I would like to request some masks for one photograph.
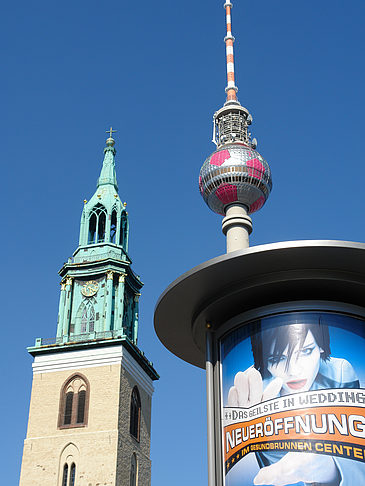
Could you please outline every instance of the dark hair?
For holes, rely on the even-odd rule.
[[[330,346],[330,340],[328,326],[321,323],[320,319],[316,322],[306,323],[304,318],[304,322],[279,325],[261,330],[261,321],[258,325],[258,331],[251,336],[252,351],[254,359],[254,367],[265,377],[268,373],[267,366],[267,362],[270,355],[280,359],[287,346],[288,346],[288,354],[287,367],[297,344],[301,347],[303,344],[309,331],[311,331],[317,344],[323,351],[321,354],[321,359],[328,360],[331,353]]]

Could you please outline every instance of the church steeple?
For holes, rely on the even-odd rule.
[[[96,484],[138,484],[150,484],[151,467],[149,454],[150,444],[151,401],[154,381],[159,378],[157,372],[137,345],[139,317],[139,296],[143,285],[139,277],[132,270],[128,250],[128,213],[118,194],[115,166],[115,144],[111,128],[104,152],[104,158],[95,193],[84,205],[81,218],[79,246],[60,270],[61,284],[56,338],[37,338],[34,346],[27,349],[34,358],[33,368],[34,374],[27,437],[25,442],[20,485],[51,484],[65,485]],[[38,465],[42,464],[41,478]]]
[[[114,146],[115,142],[112,136],[113,131],[111,127],[110,132],[110,136],[106,141],[106,146],[104,149],[104,158],[100,175],[97,182],[97,190],[89,201],[84,201],[85,203],[81,219],[79,245],[81,247],[93,245],[99,245],[99,251],[104,251],[104,248],[100,248],[100,245],[111,244],[116,245],[123,248],[126,255],[128,251],[128,216],[126,210],[126,203],[122,204],[118,194],[118,188],[115,167],[115,160],[116,150]]]
[[[140,279],[131,269],[131,260],[128,254],[129,225],[126,204],[119,198],[115,167],[115,142],[112,136],[114,131],[110,129],[104,152],[104,158],[100,175],[95,192],[89,201],[85,200],[81,218],[79,244],[72,257],[64,264],[59,273],[62,278],[57,329],[57,335],[53,344],[68,345],[83,342],[98,341],[104,339],[122,340],[136,347],[138,334],[138,314],[140,291],[143,285]],[[36,340],[36,346],[44,346],[42,338]]]

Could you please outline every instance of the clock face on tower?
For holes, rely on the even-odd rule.
[[[88,281],[82,285],[81,290],[82,295],[83,295],[86,297],[90,297],[96,294],[97,293],[99,286],[97,281],[91,280],[92,281]]]

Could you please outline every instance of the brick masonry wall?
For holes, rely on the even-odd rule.
[[[76,465],[76,486],[129,486],[132,454],[136,453],[138,468],[138,486],[150,486],[151,480],[150,442],[151,418],[151,396],[138,382],[138,373],[130,372],[125,369],[122,364],[114,364],[77,369],[72,369],[34,374],[31,397],[27,436],[24,442],[24,448],[20,482],[20,486],[61,486],[63,467],[66,461],[70,467],[73,461]],[[64,384],[74,373],[78,373],[89,382],[90,388],[88,422],[87,426],[61,429],[58,422],[61,392]],[[131,393],[136,384],[140,393],[141,405],[140,442],[130,435],[130,409]]]
[[[79,456],[76,462],[76,482],[77,486],[115,485],[118,436],[120,374],[121,364],[80,369],[81,374],[87,378],[90,384],[90,395],[88,423],[86,427],[63,429],[58,429],[58,420],[60,393],[64,382],[78,370],[58,371],[34,375],[29,416],[27,437],[24,443],[24,448],[21,475],[20,486],[59,486],[62,480],[62,474],[63,464],[60,464],[63,451],[68,444],[74,444]]]
[[[117,467],[117,479],[116,486],[129,486],[130,482],[130,477],[131,461],[133,453],[137,455],[138,473],[138,486],[149,486],[151,482],[150,440],[151,426],[151,397],[137,382],[127,370],[121,368],[120,391],[119,428]],[[140,442],[138,442],[129,432],[130,420],[130,403],[132,390],[136,384],[140,393],[141,403]]]

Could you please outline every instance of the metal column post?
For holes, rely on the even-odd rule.
[[[208,463],[208,486],[216,486],[216,475],[215,452],[215,419],[214,402],[215,398],[214,389],[214,378],[213,339],[213,334],[210,329],[211,325],[207,323],[206,340],[206,380],[207,402],[207,441]]]

